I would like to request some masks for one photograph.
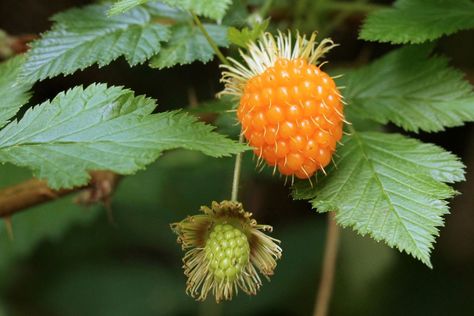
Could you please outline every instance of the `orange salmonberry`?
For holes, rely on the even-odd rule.
[[[328,165],[336,146],[336,142],[340,140],[343,122],[343,105],[333,79],[315,65],[309,64],[304,59],[278,59],[273,67],[269,67],[262,73],[249,80],[244,89],[237,114],[246,138],[256,154],[261,157],[271,166],[277,166],[282,175],[294,175],[299,178],[309,178],[318,170]]]
[[[330,40],[324,40],[320,46],[315,47],[315,34],[309,40],[297,35],[295,46],[291,45],[291,34],[286,35],[280,34],[276,41],[271,34],[265,34],[258,45],[253,42],[249,47],[249,55],[241,54],[247,63],[248,69],[234,60],[235,67],[224,66],[230,70],[224,74],[225,93],[240,95],[240,101],[237,111],[237,116],[246,139],[254,149],[254,153],[285,176],[295,176],[302,179],[310,178],[314,174],[328,165],[336,148],[336,143],[341,139],[344,119],[342,98],[333,79],[316,65],[317,58],[334,46]]]

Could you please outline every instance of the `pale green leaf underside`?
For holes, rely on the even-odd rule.
[[[197,27],[186,24],[180,24],[172,27],[172,35],[170,40],[162,49],[160,53],[152,58],[149,65],[154,68],[168,68],[177,65],[189,64],[195,61],[200,61],[204,63],[208,62],[213,59],[214,54],[213,50],[202,33]],[[227,28],[224,26],[209,24],[204,24],[204,26],[217,45],[224,47],[228,46],[227,37]]]
[[[157,114],[150,114],[156,107],[155,101],[141,96],[135,97],[130,90],[98,84],[87,88],[77,87],[59,95],[50,102],[46,102],[29,110],[19,122],[13,121],[0,132],[0,162],[8,162],[33,169],[36,176],[47,180],[50,186],[54,188],[78,186],[85,183],[89,180],[88,170],[109,170],[122,174],[131,174],[151,163],[165,150],[179,148],[197,150],[214,157],[225,156],[243,151],[246,147],[238,144],[213,131],[213,127],[196,121],[194,117],[178,112],[168,112]]]
[[[395,44],[408,43],[420,43],[438,38],[444,35],[448,35],[464,29],[474,28],[474,3],[470,0],[400,0],[395,3],[393,8],[385,9],[376,11],[369,15],[363,25],[360,34],[360,38],[366,40],[384,42],[390,42]]]
[[[109,10],[107,14],[111,16],[114,15],[121,14],[135,7],[146,3],[150,1],[151,0],[121,0],[116,2],[115,2]]]
[[[459,126],[474,119],[474,93],[470,84],[463,78],[463,73],[448,67],[446,59],[439,57],[428,58],[429,48],[414,46],[399,49],[390,53],[369,65],[346,74],[343,79],[345,87],[344,96],[350,105],[351,113],[383,123],[391,122],[409,131],[417,132],[421,130],[430,132],[443,130],[447,127]]]
[[[27,103],[30,97],[29,91],[33,85],[26,82],[17,80],[24,61],[23,56],[18,56],[0,64],[0,128],[4,126],[17,112],[21,106]]]
[[[69,74],[97,63],[101,68],[123,55],[131,66],[142,63],[160,51],[161,43],[169,39],[170,34],[167,26],[152,22],[151,16],[144,8],[138,7],[119,16],[107,17],[106,13],[110,5],[91,5],[83,8],[75,8],[59,14],[53,17],[54,25],[51,30],[43,34],[41,38],[33,43],[22,73],[23,79],[31,81],[41,80],[61,74]]]
[[[343,226],[350,226],[363,235],[368,234],[377,240],[383,240],[390,246],[406,252],[430,266],[430,252],[438,232],[438,227],[443,225],[443,215],[448,213],[447,199],[456,193],[445,183],[464,180],[464,167],[457,157],[434,145],[427,144],[396,134],[387,134],[376,132],[353,132],[352,136],[346,136],[343,141],[344,145],[339,149],[336,161],[337,168],[333,168],[325,178],[313,188],[305,182],[298,183],[294,192],[295,198],[310,199],[313,206],[321,212],[330,211],[337,211],[336,221]]]
[[[232,0],[162,0],[160,1],[174,7],[180,9],[190,11],[198,15],[204,16],[212,19],[220,21],[224,16],[228,8],[232,2]]]

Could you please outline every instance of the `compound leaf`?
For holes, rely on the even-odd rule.
[[[446,59],[441,57],[429,58],[429,50],[425,47],[414,46],[399,49],[385,56],[371,64],[355,71],[347,73],[344,77],[344,96],[350,104],[351,113],[361,117],[371,119],[383,124],[391,122],[409,131],[417,132],[421,130],[430,132],[444,130],[444,128],[462,125],[466,122],[474,120],[474,93],[470,84],[463,78],[463,74],[457,70],[449,67]]]
[[[346,136],[343,141],[344,145],[338,151],[339,156],[335,162],[336,166],[314,189],[305,182],[299,183],[295,188],[294,194],[295,198],[311,200],[312,205],[320,212],[337,211],[336,220],[341,226],[350,226],[363,235],[368,234],[376,240],[383,240],[390,246],[406,252],[417,258],[430,267],[430,252],[438,232],[438,227],[443,225],[443,215],[448,213],[447,199],[456,193],[446,183],[464,180],[464,167],[457,157],[434,145],[422,143],[416,140],[396,134],[388,134],[376,132],[360,132],[352,131],[352,136]]]
[[[53,16],[54,25],[52,29],[44,34],[41,38],[33,43],[22,73],[23,79],[31,81],[41,80],[61,74],[69,74],[97,63],[100,67],[104,66],[123,55],[131,66],[142,63],[160,51],[161,42],[168,40],[170,35],[168,26],[152,22],[150,14],[144,8],[138,7],[131,10],[120,16],[107,17],[106,13],[110,6],[106,5],[92,5],[81,8],[75,8]]]
[[[103,84],[93,84],[85,89],[77,87],[60,94],[53,99],[29,110],[19,122],[13,121],[0,132],[0,162],[8,162],[33,169],[36,176],[46,179],[52,188],[68,188],[86,183],[89,179],[88,170],[109,170],[122,174],[131,174],[157,159],[164,150],[179,148],[197,150],[214,157],[226,156],[240,152],[246,149],[245,145],[240,145],[213,131],[213,127],[196,121],[194,117],[176,111],[156,114],[151,114],[156,106],[155,101],[141,96],[135,97],[131,91],[117,87],[108,87]]]
[[[474,27],[474,3],[470,0],[398,0],[395,4],[393,8],[384,9],[376,11],[369,15],[362,27],[359,37],[365,40],[384,42],[390,42],[394,44],[409,43],[420,43],[438,38],[444,35],[448,35],[458,31]]]

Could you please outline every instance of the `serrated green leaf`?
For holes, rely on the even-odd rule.
[[[189,12],[177,9],[177,8],[169,6],[161,2],[157,1],[147,1],[143,6],[155,19],[158,18],[170,19],[176,22],[184,22],[191,23],[192,19],[192,15]]]
[[[222,24],[230,26],[242,26],[246,24],[249,13],[248,8],[250,4],[240,1],[233,1],[231,5],[229,7],[226,14],[222,20]]]
[[[230,27],[228,31],[228,38],[229,42],[237,45],[241,47],[246,48],[249,43],[255,41],[267,28],[269,24],[269,18],[261,23],[256,24],[252,29],[245,27],[241,30],[234,27]]]
[[[367,66],[346,74],[341,83],[346,86],[344,94],[352,113],[361,117],[371,119],[383,124],[391,122],[409,131],[417,132],[421,130],[430,132],[443,130],[447,127],[459,126],[474,119],[474,93],[470,84],[464,79],[462,73],[448,66],[447,59],[440,57],[429,58],[429,48],[415,46],[398,49]]]
[[[181,22],[186,20],[190,21],[192,17],[190,13],[170,6],[158,1],[142,0],[121,0],[112,5],[108,12],[110,16],[118,14],[122,14],[131,9],[135,7],[140,5],[148,11],[154,18],[159,17]]]
[[[162,2],[179,9],[184,10],[190,11],[198,15],[204,16],[215,20],[220,21],[224,16],[228,8],[232,2],[232,0],[160,0]]]
[[[172,67],[179,64],[180,65],[189,64],[195,61],[200,61],[204,63],[209,62],[214,57],[214,51],[200,30],[195,26],[187,24],[179,24],[172,27],[172,35],[170,40],[163,48],[160,53],[152,58],[150,62],[151,67],[160,69]],[[217,45],[224,47],[228,47],[227,36],[227,27],[213,24],[204,24],[205,28]]]
[[[390,246],[406,252],[417,258],[430,267],[430,252],[438,232],[438,227],[443,225],[443,215],[448,213],[447,200],[456,192],[444,183],[464,180],[464,167],[457,157],[434,145],[426,144],[400,135],[375,132],[360,132],[352,131],[352,136],[346,136],[343,141],[344,145],[339,149],[336,161],[337,168],[333,168],[325,178],[313,188],[303,181],[295,187],[294,196],[300,199],[310,199],[313,206],[320,212],[337,211],[336,221],[343,226],[350,226],[363,235],[368,234],[376,240],[383,240]]]
[[[200,1],[192,0],[163,0],[159,1],[182,10],[190,11],[196,14],[211,18],[220,21],[224,16],[228,8],[232,2],[232,0],[198,0]],[[123,13],[138,6],[149,2],[152,3],[160,3],[156,1],[144,0],[121,0],[113,4],[109,11],[109,15],[114,15]]]
[[[112,5],[112,6],[108,11],[108,15],[111,16],[124,13],[129,10],[146,3],[150,1],[151,0],[121,0],[116,2]]]
[[[110,170],[120,174],[131,174],[157,159],[164,150],[179,148],[197,150],[214,157],[226,156],[240,152],[246,149],[245,145],[240,145],[213,131],[213,127],[196,121],[194,117],[178,112],[166,112],[158,114],[150,114],[156,107],[154,100],[141,96],[135,97],[131,91],[117,87],[108,87],[102,84],[94,84],[85,89],[77,87],[59,95],[51,101],[46,102],[29,110],[19,122],[13,121],[0,132],[0,162],[8,162],[33,169],[36,176],[47,180],[52,188],[68,188],[86,183],[89,179],[88,170]]]
[[[142,63],[160,51],[161,42],[168,40],[170,35],[168,26],[152,22],[150,14],[144,8],[138,7],[131,10],[120,16],[107,17],[106,12],[111,6],[107,5],[92,5],[82,8],[75,8],[59,14],[53,17],[54,25],[51,30],[43,34],[41,38],[33,43],[22,73],[24,80],[32,81],[41,80],[61,74],[69,74],[97,63],[101,67],[106,65],[123,55],[131,66]]]
[[[409,43],[420,43],[438,38],[444,35],[448,35],[464,29],[474,28],[474,3],[470,0],[398,0],[392,8],[380,10],[374,12],[368,16],[362,27],[359,37],[364,40],[384,42],[390,42],[394,44]]]
[[[17,80],[24,61],[23,56],[18,56],[0,64],[0,128],[4,126],[8,121],[11,118],[15,115],[22,105],[26,104],[30,97],[30,91],[32,84],[22,81]]]

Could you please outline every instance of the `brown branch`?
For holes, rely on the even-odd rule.
[[[322,271],[322,275],[318,291],[314,308],[313,316],[326,316],[327,314],[332,292],[336,263],[339,239],[339,229],[336,223],[335,216],[335,212],[329,212],[328,219],[327,237],[325,247],[324,259]]]
[[[34,34],[26,34],[14,36],[8,34],[4,31],[0,29],[0,59],[5,59],[13,56],[19,54],[26,52],[29,48],[28,44],[32,41],[38,38],[38,35]]]
[[[16,213],[34,206],[55,200],[64,196],[74,193],[81,192],[75,200],[76,203],[88,205],[99,202],[109,204],[110,198],[120,180],[120,176],[108,171],[96,171],[91,173],[91,180],[87,185],[71,189],[53,190],[48,187],[46,182],[36,179],[32,179],[16,185],[0,190],[0,217],[8,217]]]

